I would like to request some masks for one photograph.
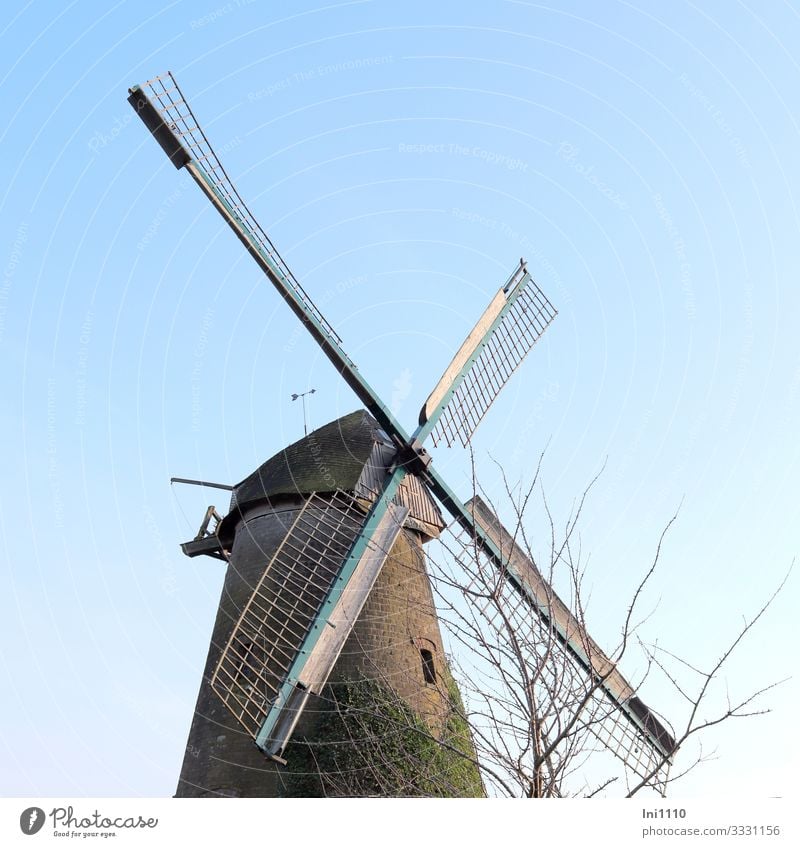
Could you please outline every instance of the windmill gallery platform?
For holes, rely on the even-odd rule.
[[[444,526],[440,513],[429,494],[413,475],[407,476],[397,498],[410,508],[402,528],[334,667],[323,693],[306,704],[283,764],[266,758],[211,685],[215,669],[245,606],[266,569],[282,567],[277,552],[310,495],[324,499],[345,491],[366,509],[379,490],[387,459],[396,450],[369,413],[357,411],[322,427],[276,454],[234,488],[229,511],[215,533],[221,547],[229,553],[225,578],[176,794],[180,797],[221,796],[255,797],[400,795],[479,796],[483,793],[467,724],[461,714],[460,697],[448,670],[421,545],[440,534]],[[304,567],[322,567],[325,559],[306,550]]]

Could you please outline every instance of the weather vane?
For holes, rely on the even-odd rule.
[[[293,393],[290,400],[295,401],[298,399],[302,399],[304,428],[304,435],[308,436],[307,423],[306,403],[305,399],[306,395],[313,394],[317,389],[312,388],[302,393]]]

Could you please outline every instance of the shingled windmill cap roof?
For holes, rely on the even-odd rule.
[[[250,503],[273,498],[279,495],[289,495],[332,492],[338,489],[353,490],[378,439],[390,443],[387,436],[381,431],[377,422],[364,410],[358,410],[325,425],[285,448],[266,461],[257,469],[234,487],[231,503],[231,509],[244,507]]]
[[[222,533],[226,535],[243,514],[257,504],[286,497],[304,496],[312,493],[325,494],[340,490],[350,491],[365,499],[371,499],[380,485],[384,463],[397,449],[373,417],[364,410],[358,410],[321,427],[277,453],[234,487],[228,516],[223,522]],[[411,514],[407,525],[414,526],[433,537],[444,527],[441,514],[425,490],[413,476],[406,479],[416,496],[410,499]]]

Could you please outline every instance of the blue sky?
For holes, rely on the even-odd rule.
[[[356,401],[186,175],[173,169],[126,104],[127,87],[172,69],[237,186],[365,374],[408,425],[469,328],[521,255],[561,315],[501,396],[475,438],[479,475],[489,493],[501,490],[494,459],[524,481],[546,445],[544,476],[553,509],[564,520],[576,495],[607,460],[583,522],[595,638],[613,642],[631,590],[650,562],[662,527],[681,504],[647,603],[656,610],[644,633],[701,666],[709,665],[782,579],[798,549],[798,420],[800,416],[798,229],[797,9],[783,3],[558,2],[293,4],[291,13],[264,2],[201,3],[21,4],[8,10],[1,30],[0,243],[0,430],[4,447],[0,503],[3,726],[0,790],[9,795],[166,795],[174,791],[222,579],[219,562],[183,558],[177,544],[193,535],[208,502],[224,507],[224,497],[167,484],[173,475],[233,483],[302,432],[302,412],[290,393],[315,387],[308,411],[315,427],[356,408]],[[675,793],[694,796],[785,795],[797,752],[795,681],[768,694],[769,715],[725,725],[705,738],[719,757],[691,774]],[[797,577],[737,653],[716,692],[718,704],[796,672]],[[470,493],[464,454],[439,450],[435,460],[462,493]],[[669,716],[672,695],[655,686],[650,697]]]

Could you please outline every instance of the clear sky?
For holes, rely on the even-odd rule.
[[[489,493],[500,491],[494,459],[524,481],[547,444],[544,477],[554,512],[563,522],[576,495],[607,459],[583,524],[594,636],[602,643],[614,641],[632,589],[652,558],[661,528],[682,503],[644,608],[657,607],[643,634],[706,668],[783,578],[798,548],[798,421],[800,414],[798,165],[799,10],[788,3],[683,2],[297,3],[289,10],[261,1],[8,3],[0,29],[0,269],[1,593],[0,792],[11,795],[170,795],[175,787],[222,580],[220,562],[183,558],[177,544],[193,536],[208,503],[226,506],[223,494],[168,486],[172,475],[235,483],[302,431],[302,411],[289,395],[314,386],[308,414],[316,427],[359,405],[188,177],[174,170],[125,102],[128,86],[172,69],[241,192],[363,371],[408,426],[456,347],[521,255],[560,313],[475,436],[478,470]],[[796,682],[767,694],[771,715],[723,725],[704,740],[718,757],[691,774],[676,793],[693,796],[786,795],[797,759]],[[716,706],[797,671],[797,575],[736,655],[714,693]],[[461,452],[438,450],[434,459],[459,491],[468,496],[468,464]],[[671,718],[683,707],[657,684],[645,697]]]

